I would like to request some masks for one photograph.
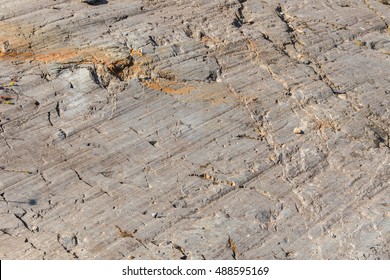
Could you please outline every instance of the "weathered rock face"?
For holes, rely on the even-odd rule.
[[[200,1],[108,0],[89,4],[78,0],[2,0],[0,12],[0,150],[0,259],[120,259],[124,258],[149,259],[275,259],[390,259],[390,158],[389,154],[390,100],[390,6],[382,1],[369,0],[361,1],[266,1],[248,0]]]

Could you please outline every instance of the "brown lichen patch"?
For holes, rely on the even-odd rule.
[[[119,226],[115,225],[116,230],[117,228],[118,234],[119,236],[123,238],[129,237],[134,238],[134,232],[132,233],[121,229]]]
[[[334,132],[340,131],[341,130],[341,126],[339,122],[330,120],[323,120],[317,119],[314,124],[317,129],[320,130],[321,133],[323,133],[325,129],[329,129]]]
[[[133,64],[133,60],[130,56],[116,61],[110,62],[106,65],[107,61],[103,61],[102,63],[106,66],[113,75],[121,80],[125,80],[129,75],[130,70]]]
[[[360,47],[366,46],[366,42],[359,40],[354,40],[354,42],[353,40],[354,44]]]

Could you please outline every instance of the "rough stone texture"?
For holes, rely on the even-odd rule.
[[[0,7],[0,151],[0,259],[11,259],[252,259],[390,259],[390,158],[389,154],[390,100],[390,6],[383,1],[369,0],[280,1],[238,0],[205,1],[169,0],[119,0],[97,1],[93,6],[78,0],[0,0]]]

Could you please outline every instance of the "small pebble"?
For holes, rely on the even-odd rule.
[[[152,217],[158,219],[159,218],[163,218],[166,216],[162,213],[156,212],[158,213],[151,213],[151,215]]]
[[[295,128],[294,128],[293,132],[296,134],[303,134],[304,133],[303,130],[297,127]]]

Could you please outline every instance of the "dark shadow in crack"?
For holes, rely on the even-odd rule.
[[[3,202],[10,203],[26,204],[33,206],[33,205],[37,205],[38,203],[39,202],[35,199],[29,199],[26,201],[5,201]]]
[[[108,1],[104,0],[100,0],[96,1],[90,1],[90,3],[87,1],[84,2],[87,3],[92,6],[96,6],[103,5],[108,3]]]

